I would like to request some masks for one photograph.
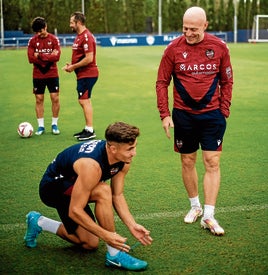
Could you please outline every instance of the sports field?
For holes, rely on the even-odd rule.
[[[222,182],[217,204],[216,217],[227,233],[222,237],[216,237],[200,227],[199,221],[191,225],[184,224],[183,217],[188,210],[189,205],[180,175],[180,159],[173,151],[173,142],[165,137],[156,107],[155,90],[155,83],[158,66],[164,47],[142,47],[98,48],[98,63],[100,71],[100,77],[93,92],[94,124],[97,137],[101,139],[107,125],[120,120],[137,125],[141,129],[136,156],[129,174],[126,180],[125,193],[133,214],[138,222],[150,229],[155,242],[149,247],[139,246],[133,250],[132,254],[147,261],[150,265],[144,274],[268,274],[268,190],[268,44],[230,44],[230,48],[235,81],[231,111],[224,142],[221,164]],[[0,151],[1,155],[0,246],[0,274],[134,274],[130,272],[105,268],[104,263],[106,248],[102,241],[98,251],[93,253],[82,251],[51,234],[44,232],[38,237],[38,246],[34,249],[29,249],[24,246],[23,239],[26,227],[25,216],[30,210],[36,210],[49,217],[58,219],[56,211],[41,204],[38,193],[38,187],[41,176],[49,163],[59,151],[77,142],[71,135],[84,127],[84,121],[81,108],[77,102],[75,74],[60,72],[61,108],[59,123],[61,134],[54,137],[50,132],[51,116],[49,95],[46,91],[45,125],[47,129],[46,135],[24,139],[18,136],[16,129],[19,123],[25,121],[31,122],[36,130],[36,123],[32,90],[32,67],[27,60],[26,49],[0,51],[1,135]],[[136,242],[122,223],[116,218],[117,232],[128,238],[128,242],[131,246]],[[71,58],[71,48],[63,48],[59,69]],[[200,157],[197,165],[199,173],[204,172]],[[200,178],[200,196],[203,203],[202,178]]]

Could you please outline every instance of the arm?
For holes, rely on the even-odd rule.
[[[35,47],[33,45],[33,38],[35,37],[31,38],[28,44],[27,52],[28,58],[29,63],[33,64],[37,64],[40,65],[44,63],[39,59],[38,60],[37,52],[35,52]]]
[[[164,54],[161,61],[159,66],[157,79],[156,84],[157,105],[160,115],[160,117],[162,121],[162,126],[165,132],[167,137],[170,138],[170,133],[169,128],[174,126],[170,113],[169,107],[168,92],[168,88],[170,84],[173,68],[173,63],[171,59],[166,55],[168,54]]]
[[[78,62],[74,64],[71,64],[67,63],[62,69],[67,72],[71,72],[78,68],[83,67],[87,65],[93,61],[93,52],[89,52],[85,54],[85,57]]]
[[[60,42],[59,42],[58,38],[54,37],[52,41],[53,41],[52,48],[53,49],[51,53],[38,53],[37,58],[45,62],[49,62],[51,63],[58,62],[60,58],[61,52],[60,46]]]
[[[220,77],[220,109],[223,115],[227,118],[229,117],[230,113],[230,108],[232,96],[233,76],[232,68],[230,58],[229,51],[227,47],[226,46],[225,53],[222,58],[221,62],[220,71],[221,76]]]
[[[129,208],[124,195],[124,179],[130,167],[129,163],[125,165],[122,171],[121,171],[112,178],[111,183],[113,197],[113,201],[114,207],[117,213],[120,218],[128,228],[132,235],[144,245],[148,245],[152,243],[152,239],[150,236],[150,231],[149,231],[141,225],[137,224],[134,218],[130,212]]]
[[[71,200],[69,210],[69,216],[78,224],[90,232],[97,236],[103,240],[108,244],[116,248],[121,249],[126,241],[126,238],[124,238],[114,232],[109,231],[100,226],[91,219],[84,210],[85,207],[88,203],[91,198],[95,188],[100,184],[99,180],[101,176],[101,169],[99,165],[95,160],[86,158],[81,158],[74,163],[74,169],[78,176],[73,188],[71,196]]]

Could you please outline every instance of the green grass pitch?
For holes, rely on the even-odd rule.
[[[189,205],[180,174],[180,159],[173,151],[173,142],[165,137],[156,107],[155,84],[157,70],[164,47],[140,47],[98,48],[97,59],[100,72],[100,77],[93,91],[94,123],[97,138],[102,139],[106,126],[112,122],[121,120],[136,125],[141,129],[136,156],[131,169],[126,179],[125,193],[131,210],[137,221],[150,229],[154,241],[151,247],[138,246],[131,254],[146,260],[150,264],[144,274],[268,274],[268,252],[267,221],[268,197],[267,187],[268,181],[268,65],[268,43],[261,44],[229,44],[235,79],[231,111],[224,142],[221,163],[221,187],[216,210],[216,217],[225,230],[227,235],[220,237],[213,236],[207,231],[200,228],[199,222],[189,225],[183,223],[183,216],[187,212]],[[28,121],[37,129],[34,107],[34,97],[32,93],[32,67],[27,60],[26,48],[21,50],[0,50],[1,138],[0,150],[1,158],[0,242],[1,246],[0,274],[135,274],[114,269],[107,269],[104,265],[105,246],[102,241],[97,252],[89,253],[78,249],[51,234],[44,232],[38,237],[38,246],[34,249],[27,249],[22,241],[25,231],[25,216],[29,210],[36,210],[51,218],[58,219],[56,211],[42,204],[38,195],[38,184],[43,173],[49,163],[59,151],[76,142],[72,135],[83,128],[84,122],[81,108],[78,104],[77,100],[75,75],[66,73],[60,70],[60,95],[61,107],[59,125],[61,133],[58,137],[50,134],[51,114],[50,100],[47,90],[45,98],[45,124],[47,131],[45,135],[22,140],[16,131],[19,122]],[[133,245],[135,241],[122,223],[116,218],[117,232],[127,237],[129,244]],[[59,68],[69,61],[71,56],[71,48],[63,48]],[[204,171],[199,152],[198,167],[199,175]],[[200,177],[200,198],[203,203],[202,177]]]

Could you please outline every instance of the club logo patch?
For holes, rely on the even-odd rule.
[[[183,144],[183,141],[181,140],[176,140],[176,145],[178,149],[182,148]]]
[[[111,168],[110,173],[111,175],[115,175],[119,170],[119,168],[117,167],[113,168]]]
[[[214,50],[210,49],[209,49],[207,50],[206,51],[206,56],[210,59],[212,59],[214,56],[215,55]]]

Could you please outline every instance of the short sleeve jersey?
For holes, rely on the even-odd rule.
[[[94,77],[98,77],[98,68],[96,62],[96,42],[94,37],[92,33],[87,29],[86,29],[80,34],[78,34],[73,44],[72,49],[72,64],[74,64],[80,61],[84,58],[87,53],[93,53],[93,61],[87,65],[83,67],[81,67],[75,70],[76,76],[77,74],[77,79]]]
[[[229,51],[225,43],[215,36],[205,33],[204,39],[197,44],[192,45],[187,43],[185,37],[181,36],[169,44],[165,51],[160,64],[158,72],[158,76],[156,84],[157,99],[161,118],[169,116],[167,88],[173,77],[173,99],[174,97],[173,107],[195,114],[202,113],[220,108],[221,112],[227,117],[229,116],[229,109],[231,102],[233,78],[232,72],[232,68],[230,60]]]
[[[81,158],[89,158],[93,159],[98,162],[101,168],[102,172],[101,178],[97,180],[101,181],[105,181],[111,178],[124,168],[124,162],[118,162],[112,165],[109,164],[106,149],[106,141],[102,140],[93,140],[83,143],[79,143],[72,146],[66,149],[57,155],[57,156],[48,167],[43,178],[44,182],[54,182],[58,179],[65,179],[68,181],[75,183],[77,175],[73,168],[74,162]]]
[[[34,36],[29,40],[28,45],[27,53],[29,62],[33,64],[33,78],[39,79],[48,78],[53,78],[58,77],[58,70],[56,62],[58,62],[60,58],[61,51],[60,50],[60,43],[57,37],[49,33],[48,33],[47,37],[41,38],[37,35]],[[57,50],[59,52],[56,54],[51,54],[53,50]],[[37,58],[34,57],[34,53],[39,53],[39,57]]]

